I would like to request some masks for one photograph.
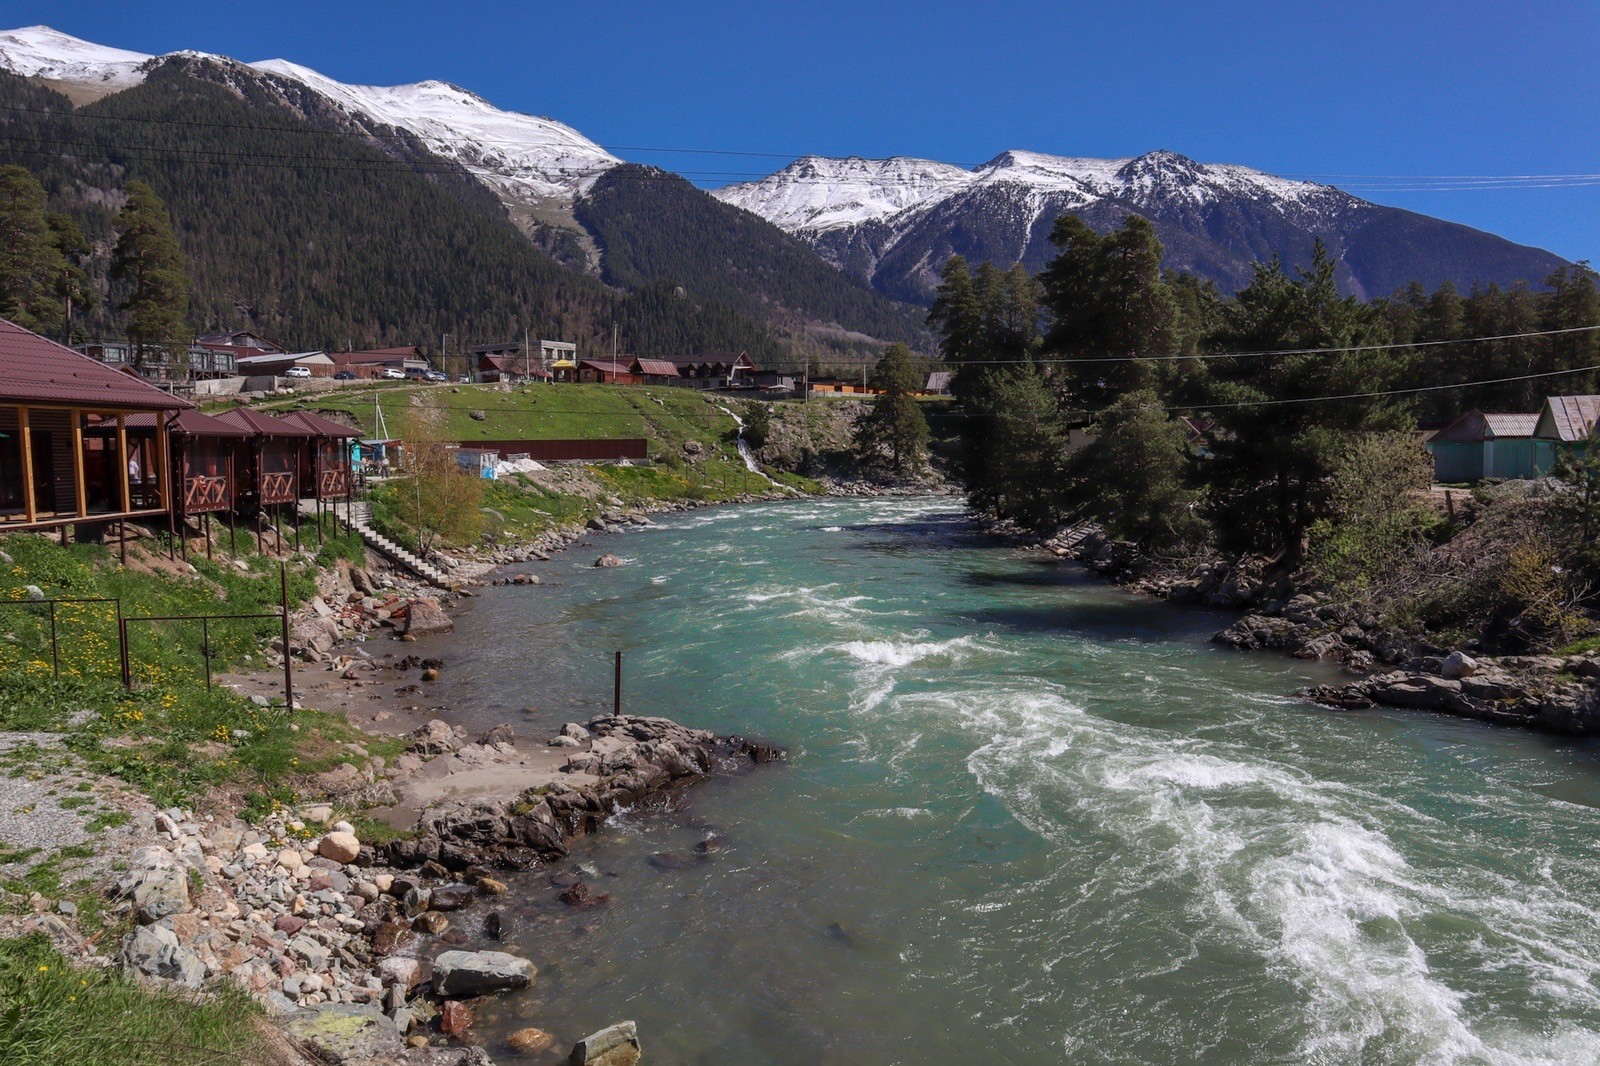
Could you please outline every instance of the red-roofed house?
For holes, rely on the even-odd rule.
[[[428,370],[429,365],[418,346],[410,345],[367,350],[330,353],[335,373],[349,371],[360,377],[369,378],[382,377],[385,369],[396,369],[404,372]]]
[[[189,409],[193,405],[132,376],[0,318],[0,530],[38,528],[166,514],[171,494],[166,427],[159,419],[146,426],[127,424],[131,415]]]

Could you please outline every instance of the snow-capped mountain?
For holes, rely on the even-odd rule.
[[[1386,295],[1414,278],[1431,287],[1447,279],[1466,286],[1479,281],[1541,280],[1563,260],[1467,227],[1364,201],[1331,186],[1282,178],[1242,166],[1199,163],[1164,149],[1127,159],[1073,158],[1010,150],[971,170],[926,160],[805,157],[762,180],[720,188],[713,195],[759,215],[807,241],[830,262],[892,296],[925,303],[931,297],[941,265],[952,255],[1040,269],[1054,252],[1048,238],[1055,219],[1067,211],[1104,230],[1132,211],[1153,221],[1166,250],[1166,266],[1201,274],[1228,291],[1248,282],[1253,264],[1277,254],[1292,265],[1305,262],[1319,236],[1339,259],[1342,286],[1367,297]]]
[[[390,87],[349,85],[280,58],[242,65],[304,86],[352,116],[412,133],[437,155],[460,163],[504,198],[516,201],[571,200],[600,174],[621,161],[568,126],[550,119],[502,110],[469,91],[436,80]],[[93,44],[41,25],[0,33],[0,68],[28,77],[105,93],[137,86],[161,63],[177,57],[211,59],[223,64],[236,64],[230,58],[186,51],[158,57]]]

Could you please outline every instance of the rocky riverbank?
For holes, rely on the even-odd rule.
[[[1417,709],[1563,735],[1591,735],[1600,730],[1600,655],[1473,657],[1457,652],[1445,657],[1425,657],[1413,666],[1340,685],[1323,685],[1306,691],[1303,695],[1325,705],[1345,709],[1362,709],[1377,706]]]

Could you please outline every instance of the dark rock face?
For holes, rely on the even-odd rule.
[[[1600,732],[1600,657],[1588,655],[1570,657],[1528,656],[1470,659],[1470,674],[1449,678],[1442,673],[1462,673],[1464,656],[1423,660],[1416,666],[1341,685],[1320,685],[1304,693],[1312,700],[1348,710],[1384,706],[1425,710],[1565,735],[1591,735]]]
[[[785,753],[770,742],[718,737],[708,731],[689,729],[665,718],[606,714],[587,723],[590,750],[573,750],[565,769],[573,778],[571,786],[531,790],[509,799],[451,804],[422,813],[418,836],[388,844],[384,856],[391,865],[409,868],[434,862],[446,870],[462,871],[474,866],[520,868],[565,857],[570,837],[593,830],[617,808],[651,802],[668,789],[704,778],[716,770],[780,760]]]

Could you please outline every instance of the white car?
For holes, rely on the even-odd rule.
[[[400,369],[390,367],[384,369],[382,375],[383,379],[399,380],[403,380],[406,376],[404,371]]]
[[[285,372],[285,376],[289,378],[308,379],[312,377],[312,372],[309,367],[301,366],[290,366]]]

